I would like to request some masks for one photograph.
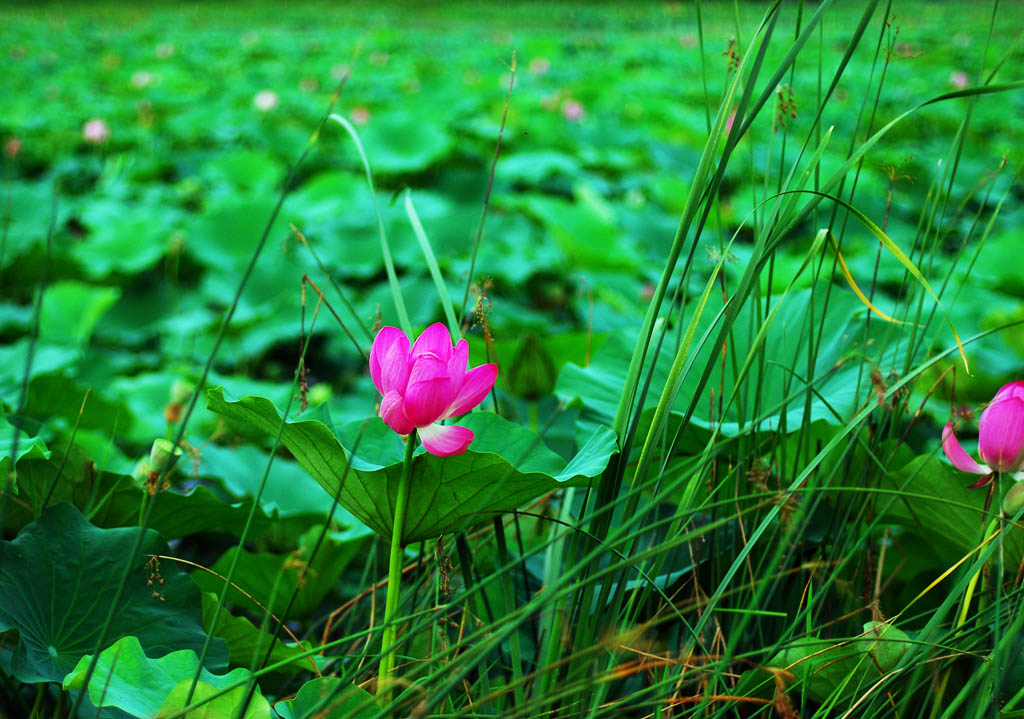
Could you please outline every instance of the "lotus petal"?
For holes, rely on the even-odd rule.
[[[456,425],[447,425],[431,424],[424,427],[419,427],[417,432],[427,451],[436,456],[443,457],[458,455],[464,453],[475,436],[472,430]]]

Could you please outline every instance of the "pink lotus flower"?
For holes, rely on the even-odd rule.
[[[480,404],[493,387],[497,374],[497,365],[488,363],[467,371],[469,349],[465,339],[461,339],[453,346],[449,332],[443,324],[435,323],[426,329],[410,348],[409,338],[400,329],[388,326],[381,329],[373,342],[369,362],[372,379],[381,395],[380,415],[386,424],[399,434],[408,435],[415,429],[428,452],[441,457],[462,454],[475,437],[470,429],[454,425],[439,425],[437,421],[463,414]]]
[[[564,118],[572,122],[582,122],[585,113],[584,106],[579,101],[570,99],[562,103],[562,113]]]
[[[104,120],[99,118],[92,118],[85,123],[82,129],[82,135],[84,140],[92,144],[99,144],[104,142],[110,138],[110,128]]]
[[[1005,385],[997,393],[983,412],[979,424],[979,435],[978,450],[984,464],[976,462],[961,446],[954,435],[952,423],[948,423],[943,430],[942,439],[943,451],[954,466],[963,471],[984,476],[971,487],[979,487],[988,483],[994,473],[1016,473],[1015,479],[1024,480],[1024,475],[1021,471],[1024,466],[1024,381],[1016,381]]]

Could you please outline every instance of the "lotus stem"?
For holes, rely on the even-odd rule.
[[[416,445],[416,431],[408,434],[405,456],[397,494],[389,559],[389,578],[386,590],[384,629],[382,637],[382,654],[379,666],[377,693],[378,702],[383,708],[391,703],[394,680],[390,675],[396,665],[395,652],[395,643],[397,631],[394,620],[399,605],[403,562],[402,537],[404,530],[404,523],[410,484],[414,450]]]

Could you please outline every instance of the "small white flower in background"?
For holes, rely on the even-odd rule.
[[[277,107],[279,103],[279,97],[273,90],[263,90],[255,95],[253,102],[254,106],[259,110],[263,112],[267,112]]]
[[[349,116],[353,124],[358,125],[366,125],[370,118],[370,111],[365,107],[360,106],[354,108],[350,111]]]
[[[153,78],[150,72],[141,70],[134,73],[131,78],[131,83],[135,88],[140,88],[148,87],[152,82]]]
[[[339,82],[343,79],[351,74],[351,66],[347,64],[337,64],[331,67],[331,74],[332,80]]]
[[[536,75],[541,75],[545,74],[549,71],[551,66],[550,62],[547,58],[539,57],[530,61],[529,68],[530,72]]]
[[[158,58],[165,59],[173,56],[175,49],[173,43],[166,42],[156,45],[156,55]]]
[[[969,76],[965,72],[958,70],[951,72],[949,79],[950,84],[957,89],[965,89],[969,84]]]
[[[566,119],[573,122],[581,122],[585,113],[583,105],[579,101],[570,99],[562,103],[562,113],[565,118]]]
[[[97,118],[92,118],[85,123],[82,129],[82,136],[85,141],[94,144],[99,144],[104,142],[109,139],[110,133],[110,128],[104,120]]]

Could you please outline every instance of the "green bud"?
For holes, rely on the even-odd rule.
[[[195,391],[196,387],[194,384],[186,380],[177,379],[174,383],[171,390],[170,397],[172,403],[181,405],[186,403],[191,398]]]
[[[141,459],[136,464],[132,472],[132,478],[138,487],[145,487],[152,471],[152,468],[148,459]]]
[[[310,406],[316,407],[328,401],[332,398],[333,393],[330,385],[326,383],[317,383],[310,388],[307,397]]]
[[[175,448],[172,442],[163,438],[159,438],[154,441],[150,451],[149,464],[152,469],[158,472],[163,472],[171,463],[171,458],[181,456],[183,452],[180,447]]]
[[[509,386],[513,394],[528,400],[536,400],[551,394],[554,388],[556,377],[556,371],[550,355],[533,334],[527,334],[522,341],[511,364],[508,375]]]
[[[1024,482],[1020,481],[1016,481],[1003,497],[1002,508],[1004,515],[1011,517],[1016,515],[1024,505]]]

